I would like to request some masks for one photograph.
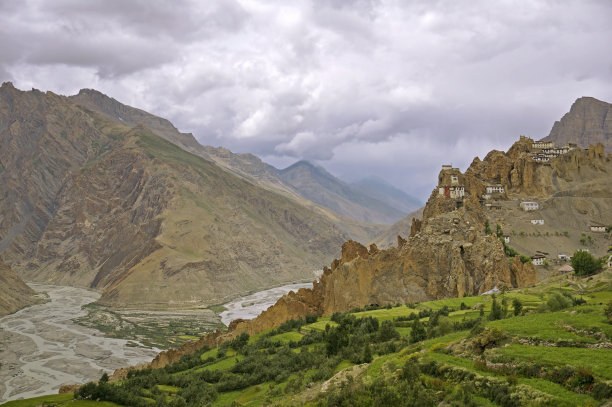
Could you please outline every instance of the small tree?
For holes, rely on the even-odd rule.
[[[427,334],[424,325],[421,323],[419,319],[415,319],[415,320],[412,325],[412,329],[410,333],[410,339],[411,343],[413,343],[418,342],[427,338]]]
[[[400,337],[399,332],[395,328],[392,321],[387,320],[382,322],[378,334],[378,338],[380,342],[388,341],[392,339],[396,339]]]
[[[571,264],[575,271],[575,275],[582,276],[593,274],[602,268],[603,264],[602,259],[597,259],[588,252],[584,250],[579,250],[574,253],[571,262]]]
[[[409,383],[415,383],[419,379],[420,371],[416,358],[412,357],[405,361],[405,363],[402,369],[401,373],[400,378],[407,381]]]
[[[496,226],[496,236],[499,237],[503,237],[504,235],[502,228],[498,223]]]
[[[371,362],[373,358],[372,353],[370,347],[368,343],[366,343],[364,347],[363,353],[362,356],[362,363],[369,363]]]
[[[514,298],[512,303],[514,311],[514,315],[517,316],[521,314],[522,312],[523,307],[522,303],[518,298]]]
[[[492,231],[490,227],[489,222],[487,219],[485,222],[485,234],[490,235],[492,234]]]
[[[609,301],[607,305],[604,310],[604,313],[607,319],[608,323],[612,324],[612,301]]]
[[[489,320],[498,320],[503,318],[504,317],[503,313],[503,309],[502,307],[497,301],[496,297],[493,297],[492,307],[491,308],[491,312],[489,315]]]

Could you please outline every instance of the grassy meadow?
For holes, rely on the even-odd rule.
[[[495,296],[477,296],[381,307],[375,307],[332,316],[288,321],[281,327],[250,337],[246,334],[212,349],[204,349],[162,369],[134,372],[121,382],[85,385],[76,395],[61,395],[8,403],[7,406],[53,405],[214,406],[377,406],[381,405],[416,406],[599,406],[612,399],[612,326],[604,311],[612,301],[612,270],[590,278],[577,279],[567,276],[548,284],[500,293]],[[98,403],[89,400],[107,400]]]

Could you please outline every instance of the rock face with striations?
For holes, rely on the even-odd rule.
[[[601,143],[608,151],[612,150],[612,104],[601,101],[591,97],[581,97],[575,101],[570,110],[560,121],[555,122],[548,137],[545,140],[555,141],[557,144],[562,145],[568,143],[575,143],[582,147],[586,148],[590,145]]]
[[[120,307],[186,307],[219,303],[245,292],[310,278],[323,259],[332,260],[346,237],[328,219],[288,198],[235,176],[212,162],[190,153],[156,134],[168,130],[169,122],[153,120],[144,113],[92,94],[88,96],[99,102],[103,113],[95,112],[71,98],[38,91],[22,92],[6,82],[0,90],[0,253],[13,270],[28,280],[96,288],[103,291],[100,303]],[[108,118],[116,114],[125,117],[126,126]],[[82,92],[80,100],[92,92]]]
[[[16,274],[0,259],[0,317],[17,311],[22,308],[32,305],[39,301],[35,298],[35,292],[23,282],[20,277]]]

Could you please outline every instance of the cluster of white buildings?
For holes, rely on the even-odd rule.
[[[520,208],[524,211],[532,211],[537,210],[539,209],[539,205],[537,202],[529,201],[524,201],[520,203]]]
[[[551,159],[567,153],[573,149],[577,148],[577,145],[570,143],[565,146],[561,147],[555,147],[555,143],[552,141],[545,141],[542,140],[538,141],[533,141],[531,149],[531,158],[538,162],[547,162]]]

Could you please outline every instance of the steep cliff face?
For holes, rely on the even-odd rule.
[[[544,139],[554,141],[559,144],[574,143],[586,148],[590,145],[601,143],[608,151],[612,150],[612,104],[601,101],[591,97],[581,97],[575,101],[570,110],[560,121],[555,122],[548,137]]]
[[[0,259],[0,317],[17,311],[22,308],[35,304],[37,300],[35,296],[35,292],[23,282],[20,277],[16,274]]]
[[[69,98],[37,91],[22,92],[5,83],[0,90],[0,146],[0,252],[13,269],[30,280],[91,287],[104,290],[100,303],[116,306],[148,307],[205,305],[222,302],[243,292],[312,277],[312,271],[318,269],[323,259],[331,260],[346,237],[328,219],[290,199],[234,176],[213,163],[186,151],[160,137],[143,123],[132,127],[120,124],[75,103]],[[112,103],[106,110],[115,108],[129,120],[130,110],[122,110]]]
[[[578,178],[589,179],[597,179],[607,172],[607,159],[604,146],[600,143],[590,146],[588,150],[575,148],[546,162],[539,162],[533,159],[532,139],[527,138],[521,138],[507,152],[493,151],[486,156],[483,160],[475,159],[465,173],[464,183],[466,188],[472,196],[480,197],[485,194],[487,185],[500,185],[504,187],[504,192],[494,197],[498,199],[506,199],[510,197],[550,197],[562,188],[559,183],[570,182]]]
[[[326,315],[370,304],[387,304],[420,301],[477,294],[497,286],[516,287],[515,281],[524,281],[515,278],[505,258],[502,245],[498,239],[484,234],[477,217],[471,216],[468,209],[463,208],[456,211],[427,220],[422,229],[400,247],[345,258],[346,251],[343,246],[343,260],[332,263],[332,269],[323,275],[321,282],[323,296],[322,313]]]

